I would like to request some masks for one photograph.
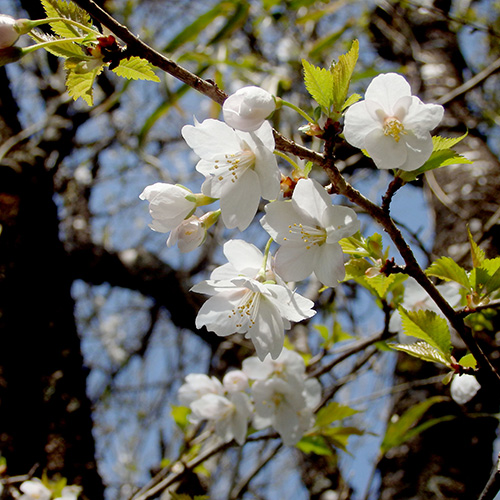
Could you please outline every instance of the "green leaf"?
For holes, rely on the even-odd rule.
[[[450,368],[451,364],[449,360],[446,359],[440,351],[431,346],[427,342],[421,341],[408,344],[387,343],[387,345],[393,349],[400,351],[423,360],[424,361],[432,362],[445,365]]]
[[[473,267],[480,267],[485,259],[485,253],[475,242],[470,231],[469,227],[467,227],[469,241],[471,249],[471,256]]]
[[[460,284],[470,291],[471,287],[471,284],[465,270],[457,264],[454,260],[449,257],[441,257],[431,264],[425,273],[429,276],[434,276],[449,281],[454,281]]]
[[[90,15],[84,10],[74,3],[70,1],[68,2],[64,0],[41,0],[42,5],[46,13],[47,17],[61,17],[75,21],[88,27],[94,29],[92,23]],[[52,29],[55,33],[63,38],[70,38],[88,35],[88,32],[76,26],[67,24],[61,21],[57,22],[49,23]]]
[[[500,288],[500,269],[497,269],[495,272],[485,284],[484,286],[484,290],[488,295],[497,290]]]
[[[362,97],[362,96],[356,93],[353,94],[347,98],[342,107],[341,111],[343,111],[348,107],[360,100]]]
[[[44,47],[46,51],[58,57],[69,58],[78,58],[79,61],[90,59],[79,45],[72,42],[62,42],[60,38],[50,34],[46,34],[38,30],[32,30],[29,34],[30,37],[38,43],[57,41],[61,41],[56,45]]]
[[[180,429],[184,431],[187,427],[189,425],[188,416],[191,412],[191,411],[188,407],[182,406],[171,405],[171,415],[174,421]]]
[[[458,143],[464,139],[468,135],[468,131],[461,136],[452,138],[448,138],[437,136],[432,136],[433,144],[433,151],[440,151],[450,149],[454,147]]]
[[[325,456],[329,456],[333,455],[332,449],[328,445],[323,437],[318,435],[311,436],[304,436],[295,446],[305,454],[309,454],[313,453],[317,455]]]
[[[447,320],[432,311],[428,310],[408,311],[400,306],[398,309],[402,319],[402,324],[405,334],[411,336],[416,337],[423,340],[442,353],[442,354],[447,361],[451,361],[450,353],[452,348],[451,341],[451,337]]]
[[[342,404],[335,402],[331,402],[326,406],[320,409],[317,414],[316,419],[316,427],[324,427],[329,426],[332,422],[344,419],[357,413],[359,411]]]
[[[93,106],[93,95],[92,88],[95,79],[102,70],[104,66],[100,66],[90,71],[85,71],[81,70],[81,66],[77,64],[76,66],[71,63],[71,59],[68,59],[65,63],[65,67],[67,70],[66,84],[68,93],[76,101],[80,96],[89,106]]]
[[[472,164],[472,161],[456,153],[450,149],[444,150],[434,151],[426,163],[416,170],[412,171],[405,171],[398,174],[405,182],[410,182],[418,178],[422,174],[427,171],[454,164]]]
[[[381,447],[381,452],[383,455],[393,448],[399,446],[408,440],[417,435],[417,431],[410,432],[411,428],[417,423],[431,406],[446,399],[444,396],[435,396],[419,403],[405,411],[396,421],[390,421],[387,428]],[[421,432],[427,428],[421,427],[419,432]]]
[[[313,65],[304,59],[302,61],[304,72],[304,79],[306,88],[314,100],[328,113],[333,101],[333,78],[331,72],[324,68],[320,68]]]
[[[367,287],[373,288],[377,294],[380,298],[384,298],[389,288],[393,283],[396,279],[396,275],[392,274],[393,275],[386,276],[382,274],[378,274],[372,277],[368,277],[366,276],[362,278]]]
[[[360,259],[352,258],[345,264],[346,277],[345,275],[344,281],[348,281],[350,279],[362,278],[365,276],[365,272],[372,266],[367,260],[359,258]]]
[[[492,292],[495,290],[496,283],[498,279],[497,273],[500,268],[500,258],[498,257],[493,259],[484,259],[480,267],[473,268],[469,276],[469,280],[474,291],[480,294],[483,293],[489,293],[487,289],[487,283]]]
[[[364,431],[354,427],[329,427],[322,430],[322,435],[324,435],[330,442],[334,446],[347,452],[347,448],[348,442],[349,437],[353,435],[363,435]]]
[[[473,355],[470,353],[461,358],[458,363],[463,367],[476,369],[477,365],[477,362]]]
[[[156,82],[160,82],[159,77],[153,72],[153,66],[146,60],[136,56],[126,59],[121,60],[118,66],[112,70],[115,73],[119,76],[124,78],[136,80],[147,80]]]
[[[353,72],[359,55],[359,44],[358,40],[354,40],[350,49],[346,54],[339,56],[338,62],[332,67],[331,71],[333,78],[333,99],[334,113],[340,113],[344,106]]]

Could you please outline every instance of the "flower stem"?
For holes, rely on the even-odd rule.
[[[315,120],[307,114],[307,113],[297,106],[289,102],[282,99],[280,100],[282,106],[286,106],[292,109],[298,113],[303,117],[310,123],[316,123],[316,120]]]
[[[22,49],[23,56],[27,54],[31,53],[41,48],[60,45],[67,42],[82,42],[88,38],[86,37],[76,37],[74,38],[70,38],[51,41],[44,42],[27,47]]]
[[[300,172],[302,172],[302,170],[297,163],[288,156],[280,151],[278,150],[274,150],[274,154],[284,159],[293,166],[294,170],[296,170]]]
[[[258,276],[263,278],[265,281],[266,275],[267,265],[270,249],[271,243],[272,245],[273,240],[271,237],[266,244],[266,246],[264,250],[264,254],[263,263],[261,268],[258,274]]]
[[[32,28],[45,24],[57,22],[62,22],[66,24],[74,26],[90,34],[100,35],[96,30],[76,21],[62,17],[53,17],[51,18],[47,18],[35,20],[29,22],[29,26]]]

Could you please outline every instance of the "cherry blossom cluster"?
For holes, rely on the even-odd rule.
[[[299,354],[285,348],[275,360],[268,356],[262,361],[255,356],[243,360],[242,369],[228,372],[221,382],[216,378],[201,374],[188,374],[178,392],[179,401],[190,408],[191,412],[189,419],[194,425],[206,420],[214,429],[216,434],[226,443],[234,439],[240,446],[245,442],[249,424],[256,430],[261,430],[271,427],[279,434],[285,445],[291,446],[297,443],[307,431],[314,427],[314,409],[319,405],[321,397],[321,386],[316,378],[306,378],[305,363]]]
[[[21,494],[17,496],[18,500],[50,500],[54,499],[63,500],[77,500],[81,492],[82,488],[75,485],[65,486],[56,494],[52,489],[48,488],[46,484],[37,478],[33,478],[22,483],[19,487]],[[0,496],[3,491],[3,487],[0,483]]]

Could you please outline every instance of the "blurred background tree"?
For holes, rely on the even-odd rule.
[[[46,471],[83,485],[86,499],[127,499],[178,456],[185,437],[171,415],[178,387],[187,373],[204,372],[220,376],[254,351],[240,336],[225,338],[194,328],[194,318],[203,299],[187,291],[221,262],[221,243],[233,233],[218,225],[198,252],[186,255],[165,247],[165,235],[150,231],[147,204],[137,198],[146,185],[159,181],[179,183],[197,190],[201,179],[194,169],[196,161],[179,134],[184,124],[220,115],[220,106],[160,71],[161,83],[126,82],[105,71],[98,78],[92,107],[65,94],[63,63],[55,57],[42,51],[0,69],[0,140],[0,327],[4,344],[0,352],[0,448],[9,476]],[[459,262],[465,257],[466,223],[492,258],[498,251],[499,184],[498,5],[493,0],[420,2],[227,0],[216,1],[132,0],[97,2],[144,41],[228,93],[253,83],[308,110],[313,105],[304,88],[301,58],[326,68],[356,40],[360,40],[360,58],[351,89],[362,94],[373,75],[394,70],[406,75],[424,102],[441,102],[447,109],[442,135],[469,134],[460,151],[476,161],[469,168],[443,168],[395,197],[392,215],[405,226],[407,238],[419,248],[422,266],[430,256],[449,255]],[[178,491],[220,498],[360,499],[365,498],[476,498],[489,477],[497,422],[498,401],[477,400],[464,408],[451,401],[435,407],[428,419],[451,415],[456,419],[436,426],[391,451],[377,465],[378,451],[387,420],[432,395],[447,393],[435,368],[374,347],[389,317],[374,305],[369,293],[351,283],[317,294],[317,282],[304,289],[321,310],[314,322],[330,327],[334,321],[355,338],[335,345],[326,362],[364,342],[321,378],[327,394],[361,411],[352,418],[357,427],[373,433],[349,441],[350,456],[343,451],[324,457],[281,447],[276,440],[250,443],[215,456],[203,468],[182,478]],[[378,203],[392,177],[387,172],[373,171],[367,158],[345,145],[338,150],[338,165],[351,183]],[[317,149],[321,143],[297,131],[304,122],[285,107],[273,115],[274,128],[298,142]],[[287,337],[301,352],[321,354],[321,337],[312,325],[297,325]],[[1,13],[34,19],[45,17],[42,5],[32,0],[0,0]],[[264,243],[265,236],[257,223],[240,236],[248,241]],[[494,332],[481,340],[498,360]],[[378,229],[362,219],[366,235]]]

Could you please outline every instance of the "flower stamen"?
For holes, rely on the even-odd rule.
[[[396,142],[399,142],[401,134],[406,135],[407,133],[404,128],[404,126],[398,118],[392,116],[385,118],[383,129],[384,135],[388,136],[392,136]]]

